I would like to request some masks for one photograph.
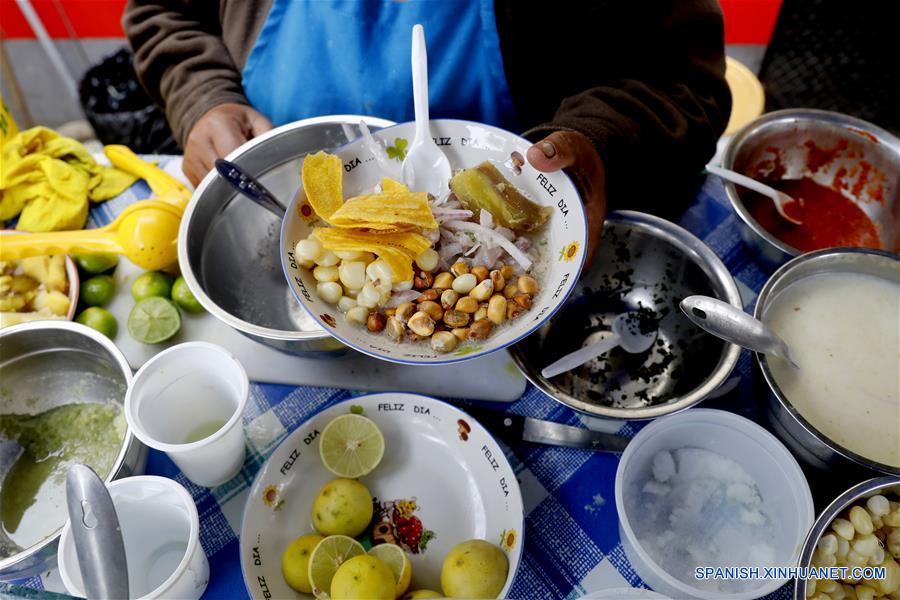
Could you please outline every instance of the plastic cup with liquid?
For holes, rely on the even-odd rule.
[[[129,598],[174,598],[197,600],[203,595],[209,581],[209,563],[199,540],[199,517],[195,503],[185,488],[171,479],[153,476],[137,476],[114,481],[107,484],[116,511],[124,542],[129,582]],[[70,526],[67,521],[61,534],[57,559],[61,578],[68,592],[74,596],[85,597],[85,592],[79,562]]]
[[[248,398],[249,382],[244,368],[230,352],[216,345],[204,342],[189,342],[172,347],[159,353],[138,370],[126,397],[125,416],[136,437],[149,447],[165,452],[191,481],[200,486],[215,487],[228,481],[241,470],[245,456],[242,414]]]

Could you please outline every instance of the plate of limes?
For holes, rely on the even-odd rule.
[[[252,598],[432,598],[447,597],[490,598],[507,596],[522,555],[524,512],[518,481],[500,446],[479,423],[457,407],[432,398],[404,393],[382,393],[350,398],[314,415],[286,437],[265,462],[253,483],[245,506],[240,539],[240,560],[246,588]]]

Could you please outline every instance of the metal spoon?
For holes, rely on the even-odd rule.
[[[621,313],[614,319],[612,326],[612,334],[597,342],[568,354],[543,369],[541,375],[545,378],[550,378],[573,369],[606,352],[619,345],[629,353],[642,353],[651,347],[658,333],[654,331],[645,333],[640,331],[637,320],[632,313]]]
[[[427,55],[423,26],[418,24],[413,27],[412,38],[412,69],[415,118],[415,137],[402,164],[402,175],[407,186],[414,191],[427,192],[438,198],[447,187],[451,174],[451,168],[448,159],[435,143],[431,135],[429,125],[428,81]]]
[[[758,352],[778,357],[788,362],[796,368],[800,368],[791,356],[787,344],[766,324],[732,305],[714,298],[700,295],[686,297],[680,303],[681,309],[692,322],[709,333],[724,340]]]
[[[66,496],[69,519],[87,599],[127,599],[129,595],[128,574],[124,543],[117,514],[108,490],[96,472],[87,465],[75,464],[68,470],[66,481]]]
[[[279,200],[261,183],[235,164],[224,159],[217,159],[214,164],[219,175],[237,191],[267,210],[282,220],[286,212],[286,206]]]
[[[786,220],[797,225],[802,225],[803,222],[789,215],[785,211],[785,205],[799,201],[785,193],[744,175],[727,169],[708,164],[706,170],[726,180],[759,193],[770,198],[774,201],[777,212]]]

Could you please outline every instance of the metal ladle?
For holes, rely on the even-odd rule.
[[[691,321],[705,331],[724,340],[754,351],[781,358],[796,368],[800,368],[791,356],[787,344],[766,324],[728,303],[704,295],[695,295],[684,298],[680,303],[680,308]]]

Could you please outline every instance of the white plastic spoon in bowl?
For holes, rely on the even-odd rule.
[[[657,336],[657,331],[645,332],[640,331],[638,319],[631,313],[621,313],[614,319],[612,326],[612,334],[597,342],[568,354],[542,369],[541,376],[548,379],[562,373],[567,372],[618,346],[630,353],[638,353],[643,352],[650,348]]]
[[[429,119],[428,78],[427,55],[423,25],[418,24],[413,27],[411,60],[412,66],[414,108],[415,112],[415,137],[402,164],[402,173],[404,181],[411,190],[427,192],[439,198],[447,188],[451,173],[451,169],[448,159],[435,143],[430,132]]]
[[[785,205],[799,201],[785,193],[737,172],[708,164],[706,170],[730,182],[754,191],[772,199],[775,204],[777,212],[786,220],[797,225],[802,225],[802,221],[788,215],[785,210]]]

